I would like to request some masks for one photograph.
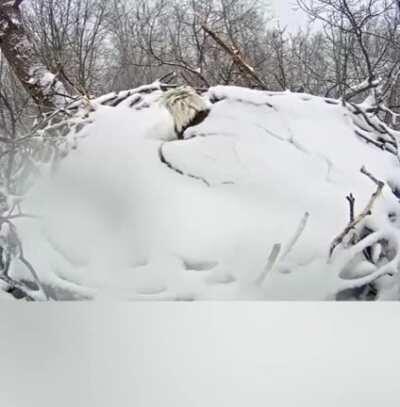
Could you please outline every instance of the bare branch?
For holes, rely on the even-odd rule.
[[[248,74],[262,89],[266,90],[267,88],[266,84],[262,81],[256,73],[253,67],[248,64],[241,55],[240,50],[234,47],[231,47],[215,33],[209,28],[205,24],[201,24],[203,29],[208,35],[210,35],[213,40],[232,57],[234,62]]]
[[[330,248],[329,257],[333,257],[332,256],[337,246],[342,243],[348,234],[355,229],[357,225],[361,223],[364,219],[372,213],[372,209],[374,204],[382,192],[385,184],[384,182],[379,180],[367,171],[365,167],[362,167],[361,173],[365,175],[373,181],[377,185],[377,190],[374,192],[365,208],[354,220],[349,223],[342,233],[335,238],[332,243]]]

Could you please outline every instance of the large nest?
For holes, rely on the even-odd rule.
[[[175,86],[156,83],[131,90],[109,94],[95,99],[80,99],[38,121],[30,134],[17,139],[12,147],[14,166],[11,182],[3,189],[2,229],[2,288],[18,297],[33,299],[60,299],[110,297],[137,299],[204,299],[217,298],[238,299],[399,299],[399,195],[400,191],[398,133],[384,124],[370,107],[302,94],[278,93],[228,87],[216,87],[200,93],[205,113],[178,130],[172,113],[165,105],[165,94]],[[96,229],[97,236],[85,232]],[[3,160],[11,153],[4,150]]]

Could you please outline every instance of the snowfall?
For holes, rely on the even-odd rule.
[[[172,116],[159,101],[162,90],[131,92],[117,107],[102,103],[108,96],[92,101],[95,111],[90,113],[90,123],[79,132],[68,136],[69,151],[56,167],[45,165],[23,204],[24,211],[36,217],[18,219],[15,223],[27,257],[52,297],[57,299],[140,300],[329,300],[344,298],[353,299],[372,282],[378,289],[378,299],[398,299],[397,262],[390,273],[381,269],[389,261],[382,258],[382,248],[377,238],[372,261],[365,258],[362,251],[367,245],[354,250],[341,243],[331,259],[329,253],[332,242],[349,223],[349,205],[345,197],[354,194],[356,215],[363,211],[378,187],[359,170],[363,167],[386,184],[367,220],[369,228],[397,238],[398,199],[393,192],[400,184],[398,156],[367,142],[356,134],[376,135],[361,118],[338,101],[292,92],[275,93],[242,88],[218,86],[210,89],[202,96],[210,106],[210,114],[203,122],[185,131],[183,140],[176,140]],[[17,279],[32,279],[24,265],[15,260],[11,275]]]

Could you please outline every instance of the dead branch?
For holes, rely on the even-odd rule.
[[[363,166],[360,171],[375,183],[377,189],[372,195],[366,207],[354,220],[350,222],[341,234],[334,239],[331,245],[330,250],[329,257],[331,258],[337,246],[343,242],[345,238],[351,231],[355,229],[357,225],[372,213],[372,209],[374,204],[377,199],[381,194],[385,184],[384,182],[379,180],[375,177]]]
[[[267,88],[266,84],[262,81],[256,73],[253,67],[246,62],[242,56],[239,49],[235,47],[231,47],[222,39],[208,27],[204,24],[200,25],[204,31],[225,51],[233,58],[233,62],[240,68],[244,70],[262,89],[266,90]]]

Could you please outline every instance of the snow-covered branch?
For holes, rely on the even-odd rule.
[[[19,6],[21,2],[8,1],[0,3],[0,45],[1,51],[9,63],[18,79],[26,90],[34,100],[41,110],[44,110],[63,107],[66,103],[66,99],[63,95],[68,93],[59,79],[44,66],[36,52],[34,46],[25,29],[23,24],[21,12]]]

